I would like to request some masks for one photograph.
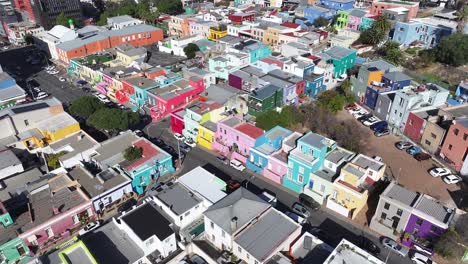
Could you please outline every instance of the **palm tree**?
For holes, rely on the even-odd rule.
[[[384,15],[383,15],[378,18],[378,19],[374,21],[373,28],[374,28],[381,31],[386,32],[390,30],[391,25],[390,23]]]
[[[457,19],[456,20],[458,21],[457,28],[457,32],[462,33],[463,33],[465,26],[468,21],[468,8],[466,5],[456,12]]]

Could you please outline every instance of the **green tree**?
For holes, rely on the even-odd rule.
[[[464,65],[468,62],[468,35],[459,33],[457,33],[443,38],[442,39],[439,44],[435,49],[435,53],[436,55],[437,61],[451,65],[456,67]]]
[[[197,45],[193,43],[189,43],[183,50],[187,58],[190,59],[194,58],[196,56],[196,52],[200,50],[198,46]]]
[[[156,8],[157,6],[159,12],[171,15],[175,15],[182,14],[184,11],[183,6],[180,0],[159,0],[156,5]]]
[[[401,50],[400,49],[400,44],[396,42],[392,41],[385,43],[385,45],[379,50],[379,52],[387,61],[394,63],[396,65],[402,64],[403,60],[403,54]]]
[[[27,33],[29,34],[25,34],[23,38],[27,45],[30,45],[34,43],[34,39],[32,35],[33,34]]]
[[[123,111],[119,109],[103,108],[93,113],[87,120],[87,124],[94,127],[98,129],[107,130],[114,132],[126,130],[134,126],[140,122],[140,119],[138,113],[131,112],[127,111]]]
[[[370,29],[362,31],[359,38],[359,42],[370,45],[375,46],[380,43],[385,39],[386,35],[386,33],[380,30],[379,30],[372,28]]]
[[[321,16],[317,18],[314,21],[313,25],[318,28],[328,26],[328,25],[330,22],[329,20]]]
[[[69,27],[69,22],[70,18],[66,16],[64,12],[62,12],[57,16],[56,21],[56,25],[61,25],[67,27]],[[73,19],[73,24],[76,25],[74,20]]]
[[[132,162],[141,158],[143,154],[143,149],[139,147],[131,146],[124,150],[124,157],[127,161]]]
[[[337,91],[332,90],[328,90],[320,93],[319,97],[317,99],[317,104],[320,108],[328,110],[332,112],[333,113],[335,113],[343,109],[346,100],[344,96],[340,95]]]
[[[51,154],[47,155],[47,166],[52,170],[59,168],[61,166],[60,163],[59,158],[67,153],[64,151],[54,154]]]
[[[373,29],[379,30],[385,32],[389,31],[391,27],[391,25],[389,21],[387,20],[386,16],[381,16],[375,20],[372,26]]]
[[[98,22],[97,20],[97,25],[100,26],[106,26],[107,24],[107,20],[110,16],[110,13],[108,11],[104,11],[100,16]]]
[[[465,25],[467,24],[468,20],[468,6],[464,5],[454,14],[458,17],[456,18],[457,22],[457,32],[459,33],[463,33]]]
[[[71,114],[77,116],[84,117],[82,118],[87,118],[97,111],[97,110],[101,109],[105,107],[96,97],[88,96],[83,96],[73,101],[69,109]]]

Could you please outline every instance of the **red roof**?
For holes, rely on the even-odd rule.
[[[299,27],[300,27],[300,25],[292,22],[287,21],[287,22],[282,23],[281,26],[282,26],[295,29]]]
[[[376,182],[372,179],[368,177],[366,177],[365,181],[371,185],[374,185]]]
[[[317,56],[313,55],[310,55],[306,57],[314,61],[316,60],[320,60],[321,58]]]
[[[338,182],[343,185],[357,192],[362,193],[363,190],[360,188],[356,187],[353,185],[349,183],[342,180],[339,180]]]
[[[282,35],[284,35],[292,37],[299,37],[295,35],[294,36],[294,32],[288,32],[286,33],[282,33]]]
[[[263,130],[252,125],[248,123],[244,123],[234,128],[237,130],[254,139],[256,139],[262,135],[264,134],[264,132]]]
[[[151,143],[147,141],[144,139],[140,139],[134,143],[133,146],[137,147],[142,148],[143,152],[142,153],[142,157],[126,167],[126,170],[131,170],[143,164],[160,153],[158,149]]]
[[[283,63],[280,61],[267,57],[263,58],[260,60],[262,61],[269,64],[275,64],[282,68],[283,67]]]

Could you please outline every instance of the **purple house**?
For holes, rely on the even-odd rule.
[[[244,163],[245,163],[249,153],[250,147],[253,147],[257,138],[264,134],[263,130],[241,120],[236,117],[227,117],[227,118],[219,122],[218,121],[217,130],[215,134],[215,140],[212,144],[212,148],[230,159],[236,159]]]

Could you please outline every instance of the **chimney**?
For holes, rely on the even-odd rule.
[[[53,213],[54,215],[58,215],[60,212],[58,208],[54,207],[53,209]]]
[[[231,232],[234,233],[237,229],[237,223],[238,219],[237,217],[233,217],[231,220]]]
[[[79,141],[80,141],[84,138],[84,134],[80,133],[77,135],[78,142]]]

